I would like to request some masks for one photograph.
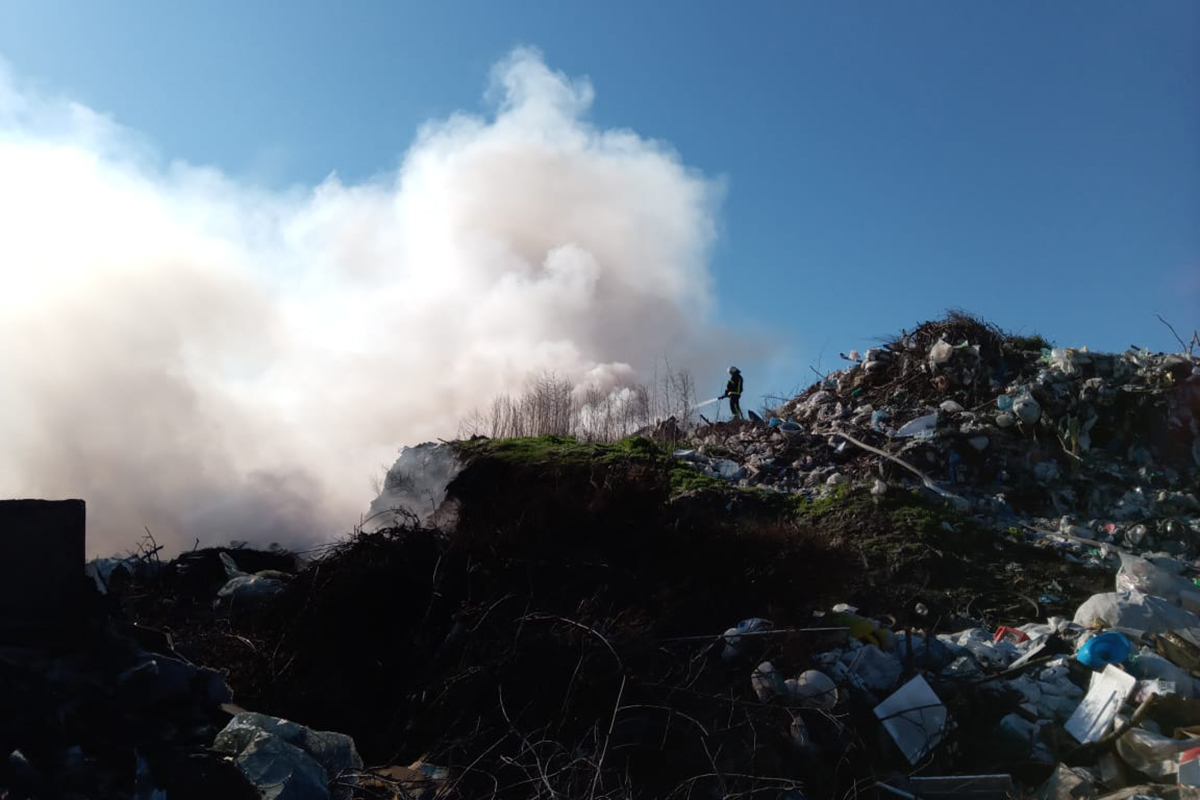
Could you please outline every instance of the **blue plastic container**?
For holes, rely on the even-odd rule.
[[[1126,636],[1116,631],[1107,631],[1096,636],[1085,643],[1076,653],[1076,659],[1081,663],[1094,670],[1102,670],[1106,665],[1124,663],[1132,651],[1132,644]]]

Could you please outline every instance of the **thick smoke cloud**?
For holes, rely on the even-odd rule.
[[[147,527],[171,549],[238,539],[296,545],[348,530],[372,500],[370,479],[401,445],[454,434],[459,419],[545,370],[610,387],[645,376],[663,355],[686,367],[712,368],[727,359],[712,325],[707,255],[713,240],[718,185],[684,166],[672,149],[626,130],[601,130],[587,121],[593,87],[550,70],[534,51],[518,50],[494,69],[488,116],[460,114],[422,128],[396,174],[355,186],[331,177],[313,189],[271,193],[206,168],[160,161],[142,139],[89,109],[27,92],[0,71],[0,460],[0,496],[81,497],[89,501],[89,549],[96,554],[127,549]]]

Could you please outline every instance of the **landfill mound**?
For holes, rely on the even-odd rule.
[[[1200,779],[1200,571],[1195,560],[1200,529],[1200,361],[1188,354],[1101,354],[1057,348],[954,313],[871,349],[758,421],[687,427],[676,419],[613,445],[546,437],[423,445],[399,459],[367,526],[335,545],[304,555],[236,549],[200,551],[160,565],[152,551],[90,565],[98,597],[94,637],[63,665],[0,649],[4,707],[70,725],[0,728],[10,759],[0,772],[8,797],[173,797],[200,796],[449,798],[940,797],[1195,797]],[[86,716],[73,706],[96,685],[109,687]],[[390,507],[406,490],[423,498],[420,509]]]

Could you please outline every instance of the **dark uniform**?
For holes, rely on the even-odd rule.
[[[742,412],[740,406],[740,397],[743,391],[743,378],[740,372],[736,369],[731,372],[724,395],[729,398],[731,413],[734,419],[743,420]]]

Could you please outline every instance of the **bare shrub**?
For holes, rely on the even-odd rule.
[[[580,385],[552,372],[543,373],[532,381],[520,395],[502,394],[494,398],[486,409],[473,411],[459,425],[459,437],[466,438],[475,435],[504,438],[550,435],[569,436],[584,441],[612,442],[638,432],[648,432],[658,423],[674,417],[678,428],[687,428],[694,422],[696,401],[694,379],[685,371],[672,369],[665,359],[662,371],[656,370],[651,384],[632,384],[611,389]]]

